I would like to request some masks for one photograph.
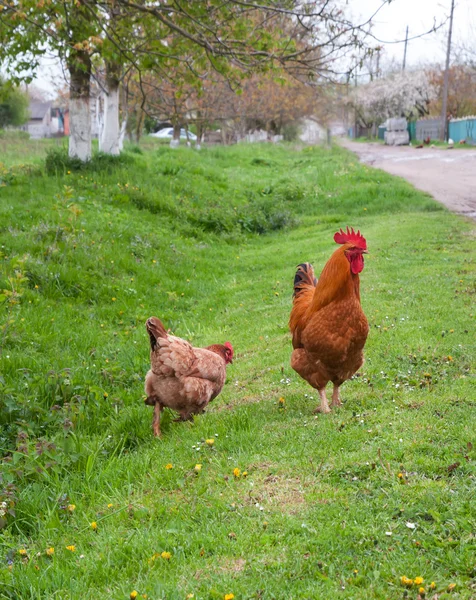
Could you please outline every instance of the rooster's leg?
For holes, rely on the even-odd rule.
[[[160,425],[160,420],[161,404],[157,401],[154,406],[153,426],[153,430],[154,436],[159,437],[161,436]]]
[[[331,405],[334,406],[341,406],[342,404],[339,392],[339,386],[334,384],[334,387],[332,397]]]
[[[317,413],[329,413],[332,411],[331,410],[328,403],[325,391],[325,387],[318,390],[318,391],[320,398],[321,401],[320,406],[317,407],[314,412]]]

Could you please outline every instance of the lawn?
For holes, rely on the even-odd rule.
[[[384,599],[417,598],[419,586],[432,598],[476,599],[476,415],[474,322],[476,283],[474,222],[455,216],[402,180],[363,165],[345,150],[262,145],[173,150],[149,141],[145,151],[131,145],[118,161],[98,156],[87,169],[73,170],[59,153],[28,160],[29,144],[23,140],[23,151],[4,149],[0,170],[0,445],[3,453],[0,499],[7,514],[0,518],[0,599],[119,599],[132,597],[158,599]],[[361,279],[362,304],[371,325],[362,372],[342,387],[344,406],[327,415],[313,415],[318,396],[289,366],[291,343],[287,328],[295,265],[309,259],[319,273],[336,246],[332,238],[338,228],[348,225],[362,230],[370,250]],[[200,346],[231,340],[236,351],[223,392],[193,423],[174,423],[172,413],[164,411],[161,440],[151,436],[152,410],[143,404],[143,380],[150,363],[145,319],[154,314],[177,334]]]

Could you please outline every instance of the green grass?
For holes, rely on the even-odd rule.
[[[154,147],[142,153],[126,152],[120,164],[98,158],[88,170],[47,176],[39,163],[30,168],[7,156],[0,161],[13,166],[0,173],[0,311],[0,441],[5,459],[2,465],[2,498],[15,513],[6,515],[0,534],[0,598],[127,599],[133,589],[153,600],[193,598],[284,598],[403,599],[401,575],[435,582],[438,598],[474,598],[476,594],[475,548],[476,398],[474,383],[474,303],[475,293],[474,222],[456,217],[400,179],[366,167],[344,150],[257,145],[195,150]],[[361,279],[362,302],[371,326],[362,373],[342,387],[344,406],[329,415],[313,417],[317,394],[289,368],[291,345],[287,328],[295,264],[310,259],[319,272],[335,247],[333,233],[346,224],[362,229],[370,251]],[[165,410],[162,440],[151,437],[151,409],[143,405],[143,381],[149,361],[145,319],[157,315],[176,333],[198,345],[231,340],[237,353],[222,394],[192,423],[175,423]],[[235,479],[235,467],[249,474]],[[415,586],[406,597],[417,598]],[[212,449],[203,441],[214,437]],[[170,551],[170,561],[159,556]]]

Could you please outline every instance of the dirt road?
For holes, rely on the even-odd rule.
[[[437,200],[453,211],[476,219],[476,149],[451,149],[426,147],[419,149],[407,146],[394,147],[386,146],[375,143],[362,143],[341,139],[339,143],[357,154],[362,162],[404,178],[418,188],[430,194]]]

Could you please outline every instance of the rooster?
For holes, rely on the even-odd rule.
[[[209,402],[218,396],[222,389],[226,378],[226,366],[233,361],[234,350],[230,343],[212,345],[205,348],[196,348],[183,339],[168,334],[159,318],[151,317],[146,322],[146,328],[150,338],[150,350],[151,368],[145,378],[146,404],[154,406],[153,430],[155,436],[160,436],[160,414],[165,406],[180,413],[180,420],[190,420],[194,414],[203,412]]]
[[[291,358],[291,367],[313,387],[317,389],[320,397],[320,404],[315,412],[329,413],[330,409],[325,390],[328,381],[333,382],[332,407],[341,405],[339,389],[343,382],[351,378],[363,363],[363,350],[369,330],[367,319],[361,307],[359,273],[364,269],[364,257],[367,249],[366,240],[361,234],[347,227],[346,233],[342,229],[334,235],[334,241],[343,246],[336,250],[326,264],[318,282],[315,277],[312,265],[307,262],[298,266],[294,281],[294,298],[289,324],[292,335],[293,350]]]

